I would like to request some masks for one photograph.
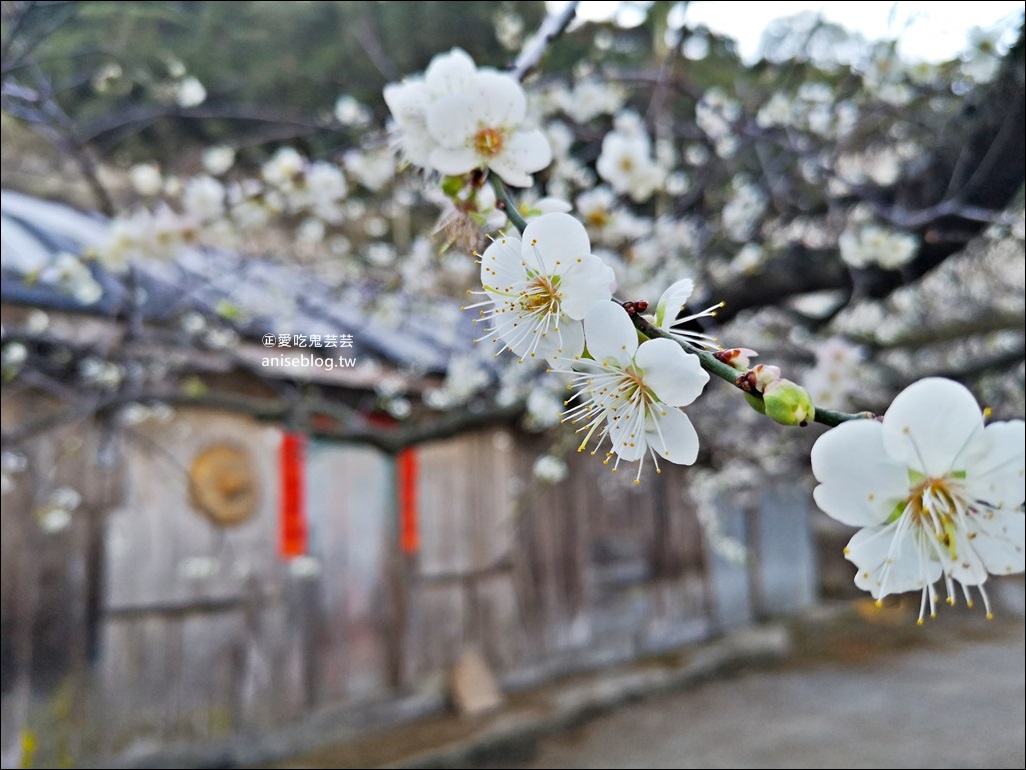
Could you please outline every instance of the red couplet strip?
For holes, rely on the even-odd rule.
[[[417,501],[418,460],[416,449],[411,447],[403,450],[399,454],[397,460],[397,476],[399,516],[399,541],[401,550],[406,554],[414,554],[420,549]]]
[[[307,550],[307,527],[305,502],[305,436],[297,433],[284,433],[280,449],[280,554],[284,559],[305,554]]]

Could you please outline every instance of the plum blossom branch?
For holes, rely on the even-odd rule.
[[[612,301],[622,305],[626,308],[636,329],[650,339],[662,338],[671,340],[677,344],[686,352],[696,356],[704,370],[729,383],[757,401],[764,397],[760,390],[747,387],[745,383],[745,373],[717,358],[715,354],[666,331],[652,323],[641,312],[633,312],[634,304],[613,297]],[[508,187],[497,175],[491,174],[489,180],[501,205],[513,225],[523,234],[528,224],[521,215]],[[876,419],[877,415],[868,411],[850,413],[829,409],[812,407],[813,421],[833,428],[847,421],[865,419]]]
[[[632,313],[631,317],[636,328],[648,338],[663,338],[672,340],[687,352],[697,356],[704,370],[716,376],[756,399],[761,399],[762,395],[743,386],[744,374],[737,369],[720,360],[712,353],[677,337],[656,326],[639,313]],[[867,411],[852,413],[820,408],[816,408],[813,421],[832,427],[848,421],[864,419],[876,419],[877,415]]]

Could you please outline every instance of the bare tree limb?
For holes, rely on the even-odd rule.
[[[536,33],[526,45],[512,65],[511,74],[519,80],[523,80],[539,63],[545,51],[567,28],[576,15],[578,1],[574,0],[566,5],[558,14],[551,14],[546,17]]]

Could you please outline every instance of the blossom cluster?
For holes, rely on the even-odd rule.
[[[543,132],[526,126],[527,100],[521,85],[509,74],[476,66],[472,59],[460,49],[453,49],[450,53],[434,57],[423,76],[387,86],[383,95],[398,128],[398,145],[404,158],[413,165],[449,176],[459,176],[477,169],[490,169],[513,187],[529,187],[532,183],[531,174],[547,166],[553,156]]]
[[[546,359],[549,370],[570,378],[563,419],[583,435],[578,452],[589,447],[616,471],[623,462],[638,463],[634,481],[638,484],[646,460],[692,465],[698,457],[699,437],[684,409],[701,395],[710,377],[699,357],[706,348],[718,349],[714,357],[737,372],[737,382],[757,411],[785,425],[805,425],[817,415],[812,395],[771,365],[750,366],[754,350],[723,350],[706,334],[684,329],[688,321],[712,314],[712,310],[680,318],[695,285],[691,279],[679,280],[663,294],[649,323],[658,333],[642,337],[631,317],[647,310],[647,304],[611,302],[618,281],[613,268],[593,253],[586,226],[567,213],[547,213],[521,225],[522,233],[501,232],[479,257],[483,300],[475,305],[491,339],[519,360]],[[969,586],[976,586],[991,612],[983,584],[989,575],[1023,571],[1023,421],[996,424],[986,428],[972,397],[961,385],[937,378],[922,380],[897,397],[881,422],[861,418],[844,422],[818,440],[812,452],[813,471],[820,482],[814,499],[826,513],[846,523],[864,526],[844,552],[860,568],[855,583],[877,598],[914,589],[922,590],[920,621],[937,607],[936,581],[944,579],[949,602],[955,601],[953,583],[961,583],[970,604]],[[595,170],[613,189],[598,188],[577,198],[579,213],[603,241],[614,245],[631,239],[632,215],[617,210],[616,193],[645,202],[665,180],[665,173],[651,156],[651,145],[639,117],[626,112],[604,139]],[[900,268],[914,257],[918,244],[915,238],[867,224],[839,237],[840,257],[852,267]],[[838,338],[823,349],[811,378],[822,404],[842,402],[849,396],[850,373],[861,353]],[[722,213],[724,229],[735,242],[748,242],[767,204],[764,193],[740,177]],[[716,141],[719,154],[732,154],[728,142],[738,110],[728,99],[712,96],[698,112],[700,126]],[[801,116],[808,130],[824,134],[840,130],[823,94],[806,88]],[[757,124],[766,128],[793,122],[793,105],[769,104],[759,113]],[[536,474],[550,481],[563,477],[552,457],[540,458]],[[476,168],[501,174],[478,156]]]

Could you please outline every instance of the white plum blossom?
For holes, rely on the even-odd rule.
[[[115,363],[106,361],[93,357],[87,357],[80,362],[79,371],[82,377],[86,382],[93,383],[102,388],[113,390],[118,387],[124,378],[124,369]]]
[[[666,171],[652,156],[651,141],[640,120],[631,113],[626,113],[618,120],[617,128],[604,136],[600,155],[596,163],[596,169],[599,175],[611,185],[616,192],[629,195],[635,201],[640,203],[649,199],[662,185],[666,177]]]
[[[334,116],[339,123],[345,126],[359,127],[366,126],[373,117],[371,109],[350,95],[342,95],[337,99],[334,109]]]
[[[526,404],[527,417],[529,425],[534,428],[541,429],[555,426],[559,424],[561,420],[563,404],[562,395],[558,396],[550,390],[540,387],[533,387],[527,397]]]
[[[749,275],[758,271],[766,261],[767,256],[764,249],[759,244],[750,242],[745,244],[738,252],[730,262],[730,270],[737,275]]]
[[[323,161],[318,161],[309,165],[305,170],[304,185],[291,193],[290,198],[292,205],[298,208],[307,209],[322,219],[330,223],[336,223],[342,220],[342,212],[338,204],[348,195],[348,187],[343,171],[333,164]]]
[[[522,87],[511,75],[486,68],[478,69],[469,55],[459,49],[434,57],[422,78],[410,78],[402,83],[386,85],[384,96],[398,127],[398,140],[403,157],[412,164],[447,175],[462,175],[477,169],[490,169],[508,185],[528,188],[532,183],[531,174],[550,164],[552,152],[542,131],[526,127],[527,101]]]
[[[532,474],[536,479],[543,483],[550,484],[556,484],[566,479],[569,473],[566,462],[562,458],[552,455],[544,455],[537,458],[533,465]]]
[[[431,167],[444,174],[457,176],[479,168],[490,168],[507,184],[518,187],[530,187],[533,181],[531,174],[542,169],[551,162],[552,156],[547,140],[540,130],[520,127],[526,116],[526,99],[520,86],[512,77],[501,73],[481,71],[476,74],[472,95],[459,94],[443,98],[431,105],[426,114],[429,132],[439,145],[430,155]]]
[[[433,102],[442,97],[463,92],[468,89],[472,75],[476,70],[474,63],[466,53],[459,49],[454,49],[448,53],[435,56],[422,77],[410,77],[399,83],[391,83],[385,86],[383,96],[394,121],[394,139],[404,161],[429,170],[430,153],[437,146],[427,129],[426,110]]]
[[[152,213],[146,209],[140,209],[126,216],[117,217],[112,220],[106,234],[105,242],[97,248],[96,259],[106,268],[117,273],[126,272],[131,261],[145,258],[171,259],[195,233],[191,220],[184,218],[165,205],[161,205]]]
[[[794,121],[795,115],[794,107],[791,98],[786,93],[778,91],[773,93],[771,97],[760,109],[756,117],[756,122],[759,127],[766,128],[791,125]]]
[[[297,178],[304,170],[306,163],[302,155],[292,147],[282,146],[275,153],[264,165],[261,170],[261,174],[265,182],[274,187],[281,189],[290,189],[294,184]]]
[[[209,223],[219,219],[225,214],[225,199],[226,193],[223,185],[216,179],[207,175],[199,175],[188,180],[185,185],[182,196],[182,205],[186,213],[195,220],[202,223]]]
[[[425,393],[425,401],[430,407],[438,409],[450,409],[455,406],[467,403],[477,392],[489,385],[492,380],[490,372],[476,355],[460,355],[454,357],[449,364],[444,382],[440,388]]]
[[[60,289],[72,295],[76,301],[84,305],[93,304],[103,297],[103,288],[100,283],[96,281],[89,269],[79,257],[67,252],[61,252],[56,258],[52,264],[43,270],[38,279],[45,283],[52,283],[58,285]]]
[[[848,342],[844,338],[835,336],[826,340],[816,348],[816,366],[804,377],[804,384],[818,407],[836,409],[847,407],[848,403],[858,381],[858,368],[865,356],[865,350]]]
[[[343,161],[346,171],[361,185],[374,192],[381,191],[395,177],[396,165],[392,153],[384,150],[360,150],[354,149],[346,152]]]
[[[862,268],[874,265],[893,270],[899,269],[912,260],[917,253],[919,242],[917,237],[909,234],[891,231],[875,225],[866,225],[856,230],[846,230],[838,239],[840,254],[844,262],[852,267]]]
[[[205,170],[210,174],[214,176],[219,176],[231,169],[235,162],[235,151],[232,147],[225,145],[218,145],[205,149],[202,155],[202,163]]]
[[[163,185],[163,179],[159,167],[154,163],[141,163],[133,166],[129,172],[129,180],[135,191],[141,195],[148,197],[156,196],[161,192]]]
[[[726,94],[721,88],[711,88],[705,92],[695,107],[695,120],[697,124],[707,136],[714,143],[717,155],[723,158],[731,158],[738,148],[738,141],[734,131],[734,123],[740,119],[742,112],[740,103]]]
[[[568,214],[573,208],[569,202],[560,198],[552,196],[537,198],[529,194],[525,194],[518,205],[518,210],[522,217],[528,221],[542,215],[552,213],[561,213]]]
[[[24,364],[28,357],[28,351],[25,345],[19,342],[11,342],[3,346],[0,356],[0,365],[5,369],[18,369]]]
[[[709,378],[697,356],[687,353],[674,341],[660,338],[647,340],[639,345],[637,333],[625,309],[610,301],[595,303],[584,317],[584,329],[591,358],[565,361],[572,366],[574,395],[568,400],[564,420],[576,425],[584,422],[576,431],[585,435],[577,451],[582,451],[597,433],[598,444],[591,454],[596,454],[607,438],[611,446],[603,462],[608,463],[615,454],[614,472],[622,461],[639,463],[635,483],[639,483],[646,456],[651,456],[659,474],[659,459],[690,466],[697,458],[700,441],[689,419],[680,408],[693,402],[701,393]]]
[[[199,80],[192,76],[187,76],[180,81],[178,85],[175,97],[178,106],[185,108],[197,107],[207,99],[207,92],[205,88]]]
[[[708,317],[715,317],[717,311],[724,303],[718,303],[698,313],[680,316],[687,302],[694,290],[694,281],[686,278],[675,282],[663,292],[657,304],[654,320],[657,327],[674,337],[701,348],[716,349],[718,345],[715,338],[702,332],[684,328],[686,324]]]
[[[528,223],[522,238],[502,236],[493,242],[481,257],[481,281],[491,309],[482,312],[482,320],[490,324],[489,332],[504,342],[503,350],[510,349],[522,360],[536,357],[548,359],[579,357],[585,348],[582,320],[586,311],[596,300],[610,300],[613,270],[591,253],[591,245],[583,225],[571,216],[563,213],[551,213],[539,216]]]
[[[570,187],[587,188],[596,182],[594,172],[571,153],[575,138],[573,131],[562,121],[551,121],[543,128],[553,152],[553,160],[549,168],[547,184],[550,194],[568,198]]]
[[[65,530],[69,527],[72,521],[71,512],[61,507],[49,507],[42,510],[37,513],[37,521],[40,528],[45,534],[56,534]]]
[[[496,37],[500,44],[508,51],[514,51],[522,46],[525,23],[523,18],[514,12],[508,11],[500,11],[494,17],[494,21]]]
[[[736,242],[746,242],[757,230],[761,219],[766,210],[768,203],[767,197],[760,188],[741,175],[734,179],[732,183],[732,197],[722,209],[722,223],[727,235]]]
[[[927,378],[911,385],[896,397],[881,421],[855,420],[843,423],[820,437],[812,449],[812,469],[819,483],[814,492],[816,504],[829,515],[845,524],[861,527],[848,544],[844,554],[858,569],[854,582],[879,601],[886,595],[918,590],[922,592],[919,620],[935,614],[938,595],[934,584],[943,578],[949,605],[957,600],[954,583],[961,583],[967,602],[971,607],[970,586],[978,587],[990,617],[989,603],[983,586],[989,575],[1014,574],[1024,570],[1024,422],[1020,420],[987,424],[973,396],[963,385],[941,378]]]
[[[625,207],[618,205],[617,197],[611,188],[604,186],[598,186],[582,193],[574,200],[578,213],[583,219],[589,233],[597,242],[608,245],[617,245],[640,238],[650,230],[650,224],[640,218],[635,216]]]
[[[559,96],[560,107],[575,123],[584,124],[603,114],[614,114],[622,108],[627,96],[623,89],[611,84],[589,79],[577,82],[572,90],[561,92]]]

